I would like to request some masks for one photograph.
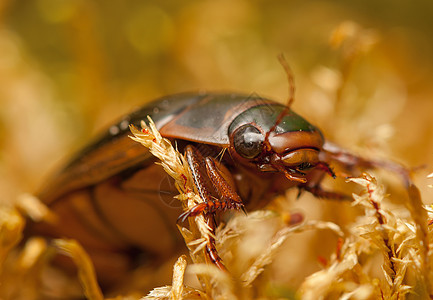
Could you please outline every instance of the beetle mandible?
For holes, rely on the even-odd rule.
[[[28,226],[27,231],[51,237],[69,237],[77,239],[86,249],[94,262],[98,277],[102,285],[108,286],[122,278],[129,271],[144,261],[158,263],[177,253],[184,243],[174,225],[179,216],[182,222],[188,217],[203,213],[210,215],[217,211],[228,209],[255,209],[265,206],[274,196],[294,187],[308,191],[319,197],[342,199],[343,195],[323,190],[319,185],[325,174],[336,177],[328,164],[329,160],[336,159],[349,166],[372,166],[369,162],[332,147],[327,147],[321,131],[285,105],[254,95],[245,95],[234,93],[185,93],[161,98],[126,116],[110,128],[107,133],[79,153],[39,194],[40,199],[50,207],[60,218],[60,224],[34,223]],[[143,147],[129,138],[128,124],[139,125],[148,115],[153,119],[162,136],[176,142],[179,151],[185,153],[198,191],[205,202],[181,214],[180,207],[168,207],[164,200],[167,194],[178,194],[161,167],[154,164],[155,158]],[[213,245],[208,245],[208,253],[214,263],[224,269]],[[222,153],[218,162],[214,157]]]

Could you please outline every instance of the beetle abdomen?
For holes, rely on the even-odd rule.
[[[57,224],[34,223],[31,229],[32,234],[38,234],[54,238],[67,237],[77,239],[89,253],[97,271],[100,282],[107,284],[118,281],[130,270],[141,264],[154,264],[165,260],[181,249],[183,242],[174,225],[182,210],[178,201],[174,201],[173,196],[178,193],[173,185],[171,180],[160,166],[154,164],[137,171],[124,178],[115,176],[96,185],[70,192],[56,200],[50,207],[59,218]],[[65,268],[71,267],[69,261]]]

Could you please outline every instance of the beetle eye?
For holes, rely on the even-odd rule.
[[[249,124],[247,124],[242,126],[235,130],[234,135],[233,141],[236,152],[240,155],[245,158],[251,159],[257,157],[262,151],[262,146],[264,139],[263,135],[257,128]]]

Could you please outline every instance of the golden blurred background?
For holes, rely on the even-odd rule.
[[[287,100],[288,82],[283,69],[276,58],[282,52],[293,69],[297,89],[294,109],[324,131],[326,137],[349,149],[374,157],[389,157],[412,167],[426,165],[414,174],[425,202],[432,203],[433,193],[426,175],[433,171],[433,1],[263,1],[229,0],[207,1],[166,1],[6,0],[0,0],[0,200],[9,203],[21,192],[35,192],[56,168],[97,133],[123,114],[159,96],[186,91],[223,90],[256,93],[282,101]],[[307,273],[318,266],[303,269]]]

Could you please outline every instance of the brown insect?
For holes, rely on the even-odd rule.
[[[51,237],[69,237],[77,239],[85,248],[92,258],[100,281],[103,286],[108,286],[123,278],[126,273],[140,264],[158,264],[177,253],[184,243],[174,226],[178,217],[181,222],[192,216],[204,213],[210,221],[216,212],[231,209],[251,210],[263,207],[275,196],[293,187],[310,192],[319,197],[345,199],[345,195],[323,190],[320,184],[325,175],[335,176],[328,163],[335,160],[349,169],[356,167],[376,167],[382,164],[365,160],[350,154],[325,141],[319,129],[294,112],[289,107],[261,97],[237,94],[191,93],[164,97],[128,115],[109,129],[107,133],[79,153],[46,187],[38,196],[61,218],[59,224],[35,223],[29,225],[28,231]],[[175,142],[179,150],[186,155],[197,189],[204,202],[185,212],[171,199],[177,192],[170,179],[160,166],[154,164],[155,158],[142,146],[129,138],[128,124],[137,125],[149,115],[153,119],[162,136]],[[212,262],[221,268],[225,268],[218,255],[213,242],[207,244],[207,251]]]

